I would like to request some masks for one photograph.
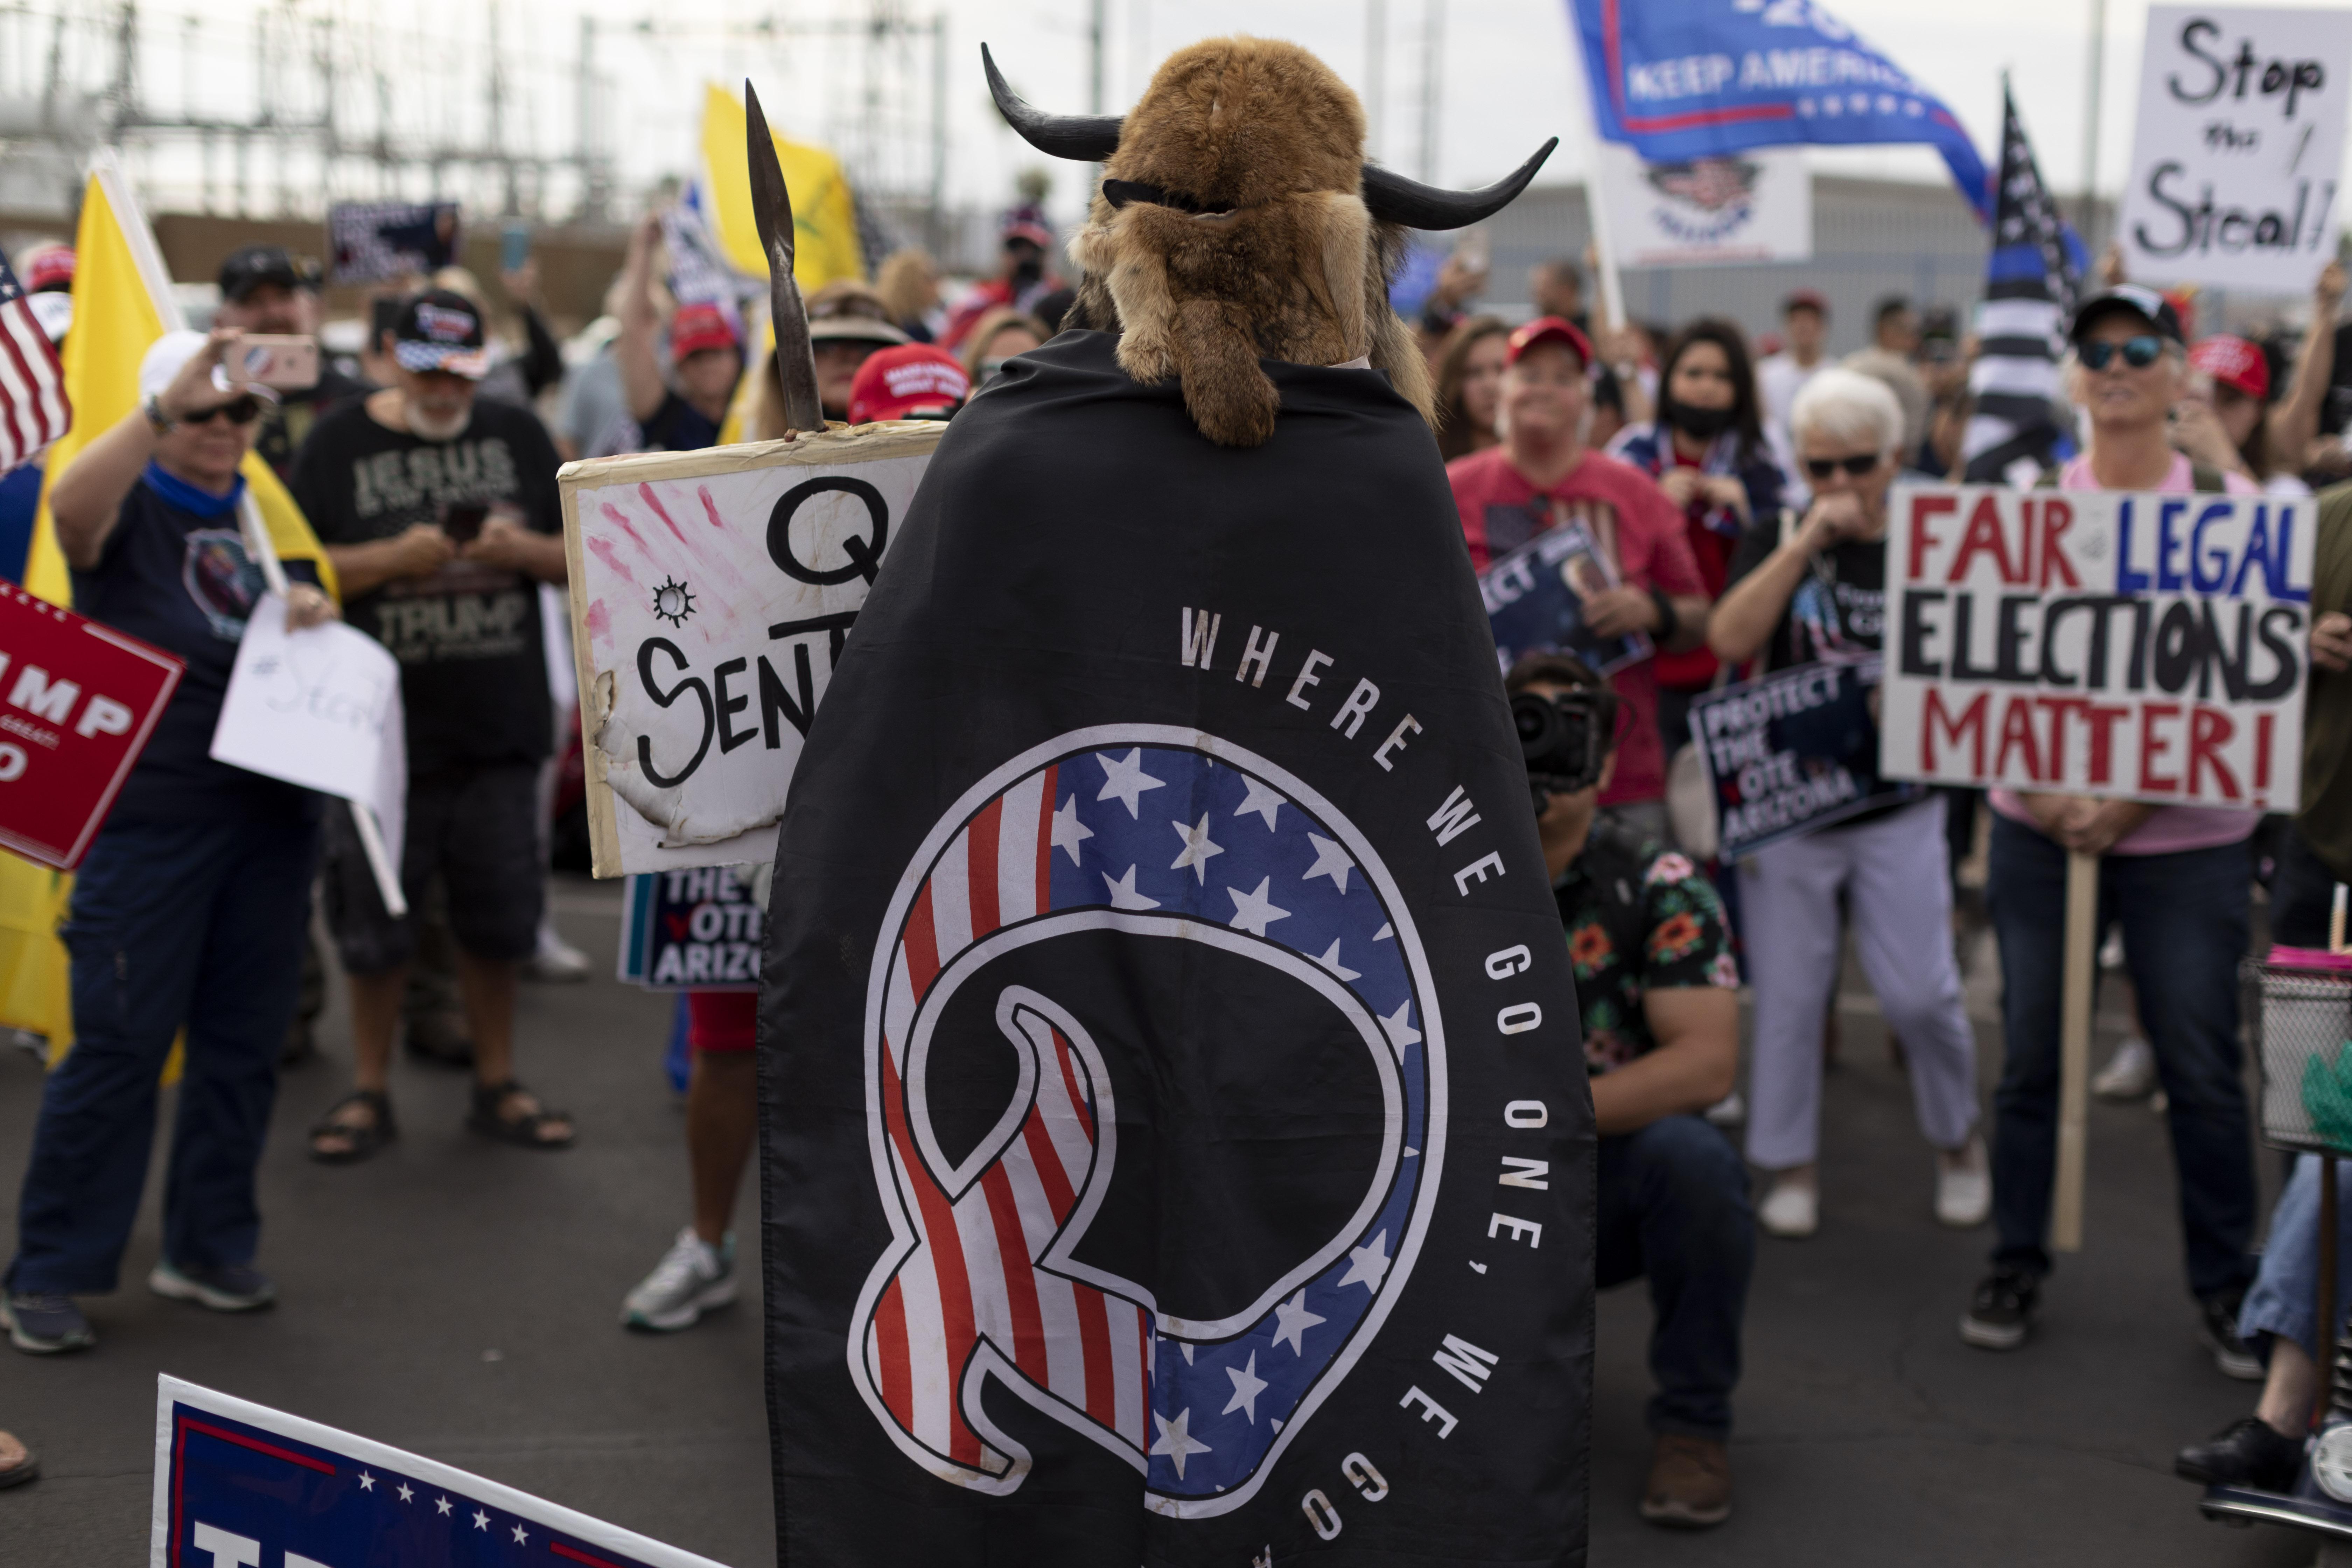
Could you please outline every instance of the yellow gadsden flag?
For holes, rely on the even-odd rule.
[[[861,279],[865,272],[850,189],[837,157],[824,148],[794,142],[778,134],[773,139],[794,214],[794,278],[804,294],[839,279]],[[714,84],[707,86],[702,142],[710,227],[734,269],[756,279],[769,274],[751,198],[745,108],[730,91]]]
[[[47,510],[47,488],[89,440],[137,409],[139,363],[154,340],[184,324],[156,241],[110,152],[100,152],[87,187],[77,235],[74,323],[61,360],[65,384],[74,412],[73,428],[52,447],[46,462],[44,492],[27,561],[24,587],[52,603],[70,605],[70,581]],[[56,932],[70,891],[71,877],[0,852],[0,1024],[46,1035],[54,1062],[72,1038],[67,956]],[[333,573],[318,541],[288,492],[259,457],[248,454],[242,470],[280,559],[313,561],[329,593],[336,592]]]

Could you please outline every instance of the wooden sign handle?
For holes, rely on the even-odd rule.
[[[2068,857],[2062,1002],[2060,1114],[2051,1247],[2054,1252],[2072,1253],[2081,1251],[2086,1148],[2086,1122],[2091,1041],[2096,980],[2098,857],[2070,850]]]

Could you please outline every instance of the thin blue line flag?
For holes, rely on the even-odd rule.
[[[1568,0],[1586,65],[1598,132],[1604,140],[1631,145],[1646,163],[1672,163],[1774,145],[1926,143],[1935,146],[1981,220],[1991,220],[1992,190],[1986,165],[1959,121],[1942,102],[1815,0]]]

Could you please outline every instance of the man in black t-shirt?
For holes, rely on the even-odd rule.
[[[223,262],[218,277],[221,300],[213,324],[247,333],[318,337],[320,270],[315,259],[295,257],[278,246],[256,245],[236,250]],[[309,388],[278,388],[278,401],[266,409],[254,447],[282,480],[289,475],[299,449],[318,420],[373,391],[369,384],[336,371],[321,356],[318,380]]]
[[[462,295],[430,289],[404,305],[394,333],[397,384],[322,421],[302,450],[291,487],[340,574],[351,623],[380,639],[402,663],[410,775],[402,879],[413,907],[437,873],[446,887],[466,1010],[474,1036],[476,1084],[470,1128],[529,1148],[562,1147],[573,1137],[568,1118],[549,1111],[511,1077],[513,994],[519,964],[535,951],[543,895],[536,823],[536,773],[551,743],[538,584],[566,579],[553,444],[530,412],[475,396],[488,364],[481,316]],[[385,1078],[407,968],[415,952],[413,921],[385,911],[343,813],[329,816],[328,912],[352,985],[359,1089],[312,1131],[313,1156],[335,1163],[371,1154],[394,1131]]]

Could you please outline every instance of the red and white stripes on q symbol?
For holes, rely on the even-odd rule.
[[[1151,1382],[1152,1313],[1141,1303],[1080,1280],[1041,1260],[1072,1247],[1108,1181],[1116,1143],[1110,1090],[1099,1055],[1076,1022],[1059,1005],[1024,986],[1008,986],[998,998],[994,1022],[1021,1061],[1016,1093],[994,1128],[961,1163],[950,1167],[930,1133],[921,1080],[926,1053],[885,1049],[879,1067],[892,1169],[919,1237],[877,1300],[861,1334],[867,1368],[892,1420],[951,1469],[1002,1479],[1015,1466],[974,1424],[982,1380],[967,1374],[979,1356],[1001,1375],[1019,1377],[1075,1412],[1141,1466]]]

